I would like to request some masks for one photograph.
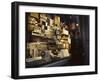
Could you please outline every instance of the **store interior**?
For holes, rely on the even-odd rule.
[[[59,14],[45,13],[27,12],[26,13],[26,33],[26,52],[25,63],[26,68],[43,67],[53,67],[64,66],[81,65],[89,65],[89,16],[87,15],[82,15],[64,14]]]

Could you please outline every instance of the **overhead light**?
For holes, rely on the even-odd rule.
[[[79,26],[79,24],[76,24],[76,26]]]

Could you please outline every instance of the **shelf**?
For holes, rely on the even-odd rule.
[[[38,34],[34,34],[36,33],[32,34],[32,36],[39,37],[41,38],[53,40],[54,39],[46,36],[42,36]]]

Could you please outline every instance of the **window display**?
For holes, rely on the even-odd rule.
[[[70,15],[58,14],[42,13],[30,12],[26,12],[26,41],[27,39],[26,43],[26,55],[29,55],[29,57],[26,57],[26,68],[43,67],[45,65],[53,63],[57,61],[59,61],[63,59],[68,60],[64,63],[66,64],[59,64],[59,66],[66,66],[68,62],[68,65],[84,65],[84,62],[82,60],[84,51],[81,39],[82,39],[80,23],[80,18],[82,17],[84,18],[85,16],[88,20],[89,16],[87,15],[88,16],[80,15]],[[79,50],[80,48],[81,52],[77,52],[74,59],[76,59],[74,62],[73,57],[73,52],[70,52],[73,50],[75,55],[75,52]],[[80,61],[75,63],[76,60]],[[50,23],[52,19],[52,23],[50,25]],[[57,64],[53,65],[51,66],[57,66],[55,65]],[[77,41],[77,45],[75,45],[76,43]],[[29,51],[31,52],[27,52],[27,51],[31,50]],[[69,61],[72,59],[73,61]],[[74,44],[73,42],[74,40]],[[89,64],[88,62],[87,64]],[[28,39],[30,40],[27,40]],[[78,57],[80,58],[77,58]]]

